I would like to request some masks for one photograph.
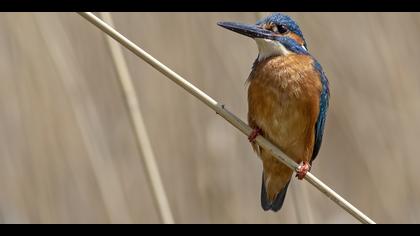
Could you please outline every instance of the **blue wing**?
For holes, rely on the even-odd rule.
[[[329,105],[329,83],[327,78],[320,64],[314,59],[314,66],[316,70],[320,73],[320,77],[322,85],[322,89],[320,97],[320,109],[317,121],[315,127],[315,142],[312,157],[310,162],[312,163],[316,158],[319,152],[321,146],[323,135],[326,118]]]

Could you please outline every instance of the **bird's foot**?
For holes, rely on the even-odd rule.
[[[259,128],[254,128],[252,132],[248,137],[249,142],[254,143],[257,136],[261,134],[262,130]]]
[[[298,177],[299,180],[301,180],[305,177],[308,172],[309,170],[310,172],[311,167],[309,163],[304,161],[304,162],[301,163],[298,168],[296,172],[297,172],[296,177]]]

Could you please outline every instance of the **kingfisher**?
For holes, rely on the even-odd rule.
[[[264,211],[279,211],[283,205],[288,187],[293,175],[293,171],[274,157],[269,151],[262,148],[255,143],[256,136],[261,135],[279,147],[284,153],[300,165],[296,171],[296,177],[302,180],[310,169],[320,150],[329,103],[330,92],[328,80],[320,64],[308,51],[306,42],[298,25],[291,17],[281,13],[274,13],[258,21],[254,24],[247,24],[231,22],[218,22],[219,26],[254,39],[257,45],[259,52],[248,78],[248,123],[253,130],[248,138],[254,150],[262,161],[263,167],[261,194],[261,205]]]

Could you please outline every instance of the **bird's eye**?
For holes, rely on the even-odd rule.
[[[288,32],[289,31],[287,27],[283,25],[279,25],[274,28],[278,29],[275,31],[281,34],[284,34]]]
[[[281,25],[276,25],[275,23],[271,22],[267,24],[262,27],[273,32],[281,34],[285,34],[289,32],[288,28],[284,25],[280,24]]]

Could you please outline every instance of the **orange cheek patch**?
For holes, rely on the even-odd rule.
[[[301,37],[294,33],[289,33],[288,36],[293,39],[301,45],[304,45],[304,41]]]

